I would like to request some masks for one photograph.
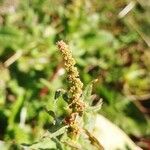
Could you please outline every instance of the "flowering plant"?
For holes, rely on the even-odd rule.
[[[94,122],[95,116],[97,112],[101,107],[102,103],[100,99],[95,106],[92,103],[92,89],[93,83],[97,81],[98,80],[96,80],[91,83],[83,90],[83,84],[80,79],[79,77],[79,73],[76,67],[75,66],[76,63],[73,57],[68,45],[64,42],[61,41],[57,42],[58,49],[59,49],[62,55],[64,63],[64,68],[66,69],[68,81],[70,85],[69,86],[69,90],[65,91],[64,89],[60,89],[56,91],[55,96],[55,100],[59,100],[60,97],[66,102],[65,111],[61,116],[57,115],[57,114],[56,110],[48,110],[46,109],[47,112],[54,120],[52,128],[35,144],[29,145],[30,148],[35,149],[39,148],[42,146],[43,148],[44,143],[48,143],[48,146],[45,148],[54,148],[63,150],[78,149],[86,150],[95,149],[102,150],[103,148],[100,143],[92,134],[92,132],[94,128]],[[54,105],[58,105],[55,102],[54,100]]]

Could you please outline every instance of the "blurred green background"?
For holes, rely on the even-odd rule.
[[[49,127],[49,123],[52,119],[43,110],[44,106],[51,107],[51,102],[54,96],[54,92],[59,88],[67,88],[67,81],[65,78],[65,72],[63,68],[61,56],[57,49],[56,44],[58,40],[62,39],[68,43],[77,62],[77,66],[79,70],[81,79],[85,85],[96,78],[99,82],[95,85],[93,93],[97,93],[96,98],[100,96],[103,100],[103,105],[100,113],[122,129],[126,133],[138,144],[146,149],[150,147],[150,54],[150,18],[150,0],[144,0],[131,1],[127,0],[108,0],[106,1],[96,0],[7,0],[0,0],[0,140],[3,141],[17,143],[32,143],[42,135]],[[60,104],[60,114],[62,107]]]

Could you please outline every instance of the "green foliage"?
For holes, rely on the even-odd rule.
[[[83,93],[82,100],[85,101],[86,105],[85,111],[83,113],[83,129],[81,124],[80,123],[81,132],[79,136],[75,141],[70,137],[68,136],[69,126],[64,124],[64,117],[66,117],[67,107],[69,105],[59,107],[59,105],[60,104],[56,103],[63,100],[62,104],[65,100],[66,102],[66,96],[64,100],[63,95],[65,91],[61,89],[56,91],[54,99],[53,104],[54,107],[50,110],[45,109],[47,110],[46,111],[53,119],[53,121],[50,127],[40,140],[32,144],[28,145],[29,144],[25,144],[21,145],[25,148],[26,147],[32,149],[52,149],[69,150],[73,148],[78,149],[82,149],[86,150],[93,149],[99,149],[97,150],[103,149],[99,142],[98,141],[91,133],[94,129],[95,122],[94,120],[96,113],[101,107],[101,101],[98,105],[92,106],[90,106],[89,99],[87,102],[87,98],[91,97],[91,102],[92,100],[92,84],[94,83],[90,83],[85,89]],[[58,113],[63,107],[65,111],[60,114]],[[69,102],[68,99],[67,102]],[[69,143],[71,142],[72,144]]]
[[[7,149],[16,149],[17,145],[21,145],[22,143],[31,144],[38,140],[39,142],[31,146],[46,148],[50,146],[51,149],[62,149],[66,146],[71,149],[69,145],[71,141],[66,142],[60,144],[60,138],[67,140],[64,132],[64,137],[55,136],[51,139],[45,138],[39,141],[40,137],[49,130],[48,134],[54,134],[56,130],[63,128],[61,123],[62,119],[66,114],[67,98],[65,91],[56,91],[59,89],[67,89],[67,84],[62,66],[62,59],[57,50],[56,43],[59,39],[63,39],[68,42],[77,63],[82,81],[88,87],[84,87],[83,99],[90,106],[85,113],[84,118],[86,129],[93,130],[94,116],[97,112],[92,111],[101,107],[101,102],[96,99],[93,100],[92,91],[90,82],[98,77],[98,82],[94,83],[93,92],[103,99],[103,107],[99,112],[123,129],[127,134],[137,137],[150,137],[150,123],[148,113],[149,106],[143,107],[146,101],[149,102],[150,80],[150,54],[147,40],[149,35],[149,6],[144,4],[143,1],[138,2],[128,15],[121,19],[117,18],[119,13],[127,3],[125,0],[115,1],[83,0],[70,1],[66,0],[31,0],[15,0],[13,5],[14,11],[2,1],[0,1],[0,140],[7,143],[0,144]],[[13,58],[14,61],[7,66],[7,62],[18,52],[22,54],[17,59]],[[78,149],[82,148],[76,143],[70,144]],[[82,146],[85,144],[82,136],[79,140]],[[59,128],[53,128],[51,127],[58,122]],[[87,139],[87,147],[91,144]],[[3,8],[7,9],[2,12]]]

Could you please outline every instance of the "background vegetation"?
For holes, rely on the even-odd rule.
[[[39,0],[0,0],[0,140],[11,143],[31,143],[35,141],[48,129],[52,118],[43,110],[44,107],[51,108],[55,91],[60,88],[67,88],[67,82],[64,76],[65,72],[63,68],[61,55],[59,53],[56,46],[56,42],[61,39],[65,40],[69,45],[77,64],[82,82],[86,85],[91,81],[98,78],[98,82],[94,87],[95,98],[103,98],[103,105],[100,113],[122,129],[136,142],[146,148],[148,146],[150,135],[150,121],[149,117],[150,111],[150,41],[149,37],[150,33],[149,7],[150,7],[149,1],[140,0],[134,1],[122,0],[118,1],[114,0],[101,1],[97,0]],[[122,10],[129,4],[133,6],[128,14],[123,14]],[[59,104],[59,113],[62,113],[63,102]]]

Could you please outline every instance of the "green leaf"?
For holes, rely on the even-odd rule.
[[[83,101],[85,101],[87,104],[92,105],[92,95],[93,85],[96,81],[97,83],[97,79],[94,80],[85,87],[87,88],[84,89],[82,97]]]
[[[18,87],[18,94],[19,92],[18,97],[16,100],[14,104],[13,104],[11,109],[12,109],[10,118],[9,119],[9,126],[12,127],[13,127],[16,120],[14,119],[16,119],[18,114],[20,111],[24,101],[24,91],[21,87],[20,90]]]
[[[50,137],[56,137],[65,133],[67,128],[68,128],[68,126],[64,126],[62,127],[55,132],[53,133],[49,133],[50,135]]]
[[[33,144],[29,145],[23,145],[24,148],[29,148],[34,150],[43,149],[41,150],[46,149],[44,150],[49,149],[57,149],[56,145],[57,144],[53,141],[48,137],[47,137],[45,138],[44,138],[41,140]]]
[[[82,98],[85,102],[89,104],[89,105],[92,104],[92,95],[93,83],[91,83],[87,85],[83,92]]]
[[[54,99],[58,99],[58,98],[66,93],[67,92],[63,89],[58,89],[55,93]]]
[[[57,149],[59,150],[63,150],[62,143],[56,138],[52,138],[52,142],[53,140],[56,144]]]
[[[51,110],[49,110],[45,109],[47,113],[55,119],[56,118],[56,114]]]
[[[95,106],[91,106],[87,107],[86,111],[88,112],[93,111],[91,112],[96,112],[100,110],[102,105],[102,100],[101,98]]]

